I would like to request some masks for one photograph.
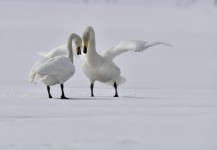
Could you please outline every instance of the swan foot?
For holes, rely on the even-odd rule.
[[[116,93],[114,96],[115,97],[119,97]]]
[[[93,91],[94,85],[92,82],[90,87],[91,89],[91,97],[94,97]]]
[[[114,97],[120,97],[118,95],[117,88],[117,84],[118,83],[114,82],[114,85],[113,85],[115,89],[115,93]]]
[[[64,96],[61,96],[61,99],[70,99]]]
[[[50,91],[50,87],[48,86],[47,85],[48,96],[51,100],[52,97]]]
[[[63,84],[59,85],[61,86],[62,96],[61,94],[61,99],[70,99],[66,97],[65,98],[64,89],[64,85]]]

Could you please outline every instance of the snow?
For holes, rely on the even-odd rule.
[[[0,3],[0,16],[1,20],[0,29],[1,58],[0,63],[1,73],[0,84],[0,150],[86,150],[119,150],[123,149],[128,150],[157,150],[161,149],[172,150],[217,150],[217,126],[217,45],[216,41],[217,35],[217,9],[211,5],[212,1],[195,0],[195,1],[168,0],[163,3],[159,1],[138,1],[134,4],[130,1],[106,1],[114,3],[108,5],[104,2],[96,5],[96,1],[88,1],[94,4],[83,4],[77,1],[70,2],[66,0],[62,2],[58,1],[34,1],[28,2],[24,0],[16,1],[2,1]],[[173,44],[174,48],[157,46],[143,53],[126,53],[115,59],[122,71],[122,75],[127,78],[127,82],[118,89],[120,98],[113,98],[114,88],[97,83],[94,89],[95,97],[91,99],[88,79],[82,73],[79,60],[75,60],[76,74],[65,85],[65,94],[72,99],[66,100],[57,99],[61,96],[60,86],[51,86],[51,93],[55,99],[47,99],[46,87],[42,84],[33,85],[27,82],[29,72],[34,62],[41,58],[35,52],[46,51],[66,42],[68,35],[73,32],[81,34],[87,25],[93,26],[96,33],[96,41],[98,52],[113,46],[121,40],[142,39],[149,41],[159,40]]]
[[[69,100],[52,99],[52,100],[47,99],[45,92],[40,88],[27,87],[17,86],[13,88],[1,89],[1,93],[6,95],[1,95],[0,124],[0,149],[37,149],[41,150],[48,149],[52,150],[65,149],[154,149],[195,149],[200,150],[207,149],[212,150],[216,149],[217,127],[217,111],[216,90],[170,89],[119,89],[121,98],[112,98],[113,90],[108,89],[96,88],[96,98],[90,98],[85,88],[68,88],[65,93],[69,96],[74,96]],[[55,96],[61,93],[54,92]],[[13,96],[9,97],[12,92]]]

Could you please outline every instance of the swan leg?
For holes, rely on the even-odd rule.
[[[65,98],[64,89],[64,85],[63,84],[59,85],[61,86],[62,96],[61,94],[61,99],[70,99],[66,97]]]
[[[115,89],[115,93],[114,97],[119,97],[118,94],[117,89],[117,85],[115,81],[114,84],[115,85],[113,85]]]
[[[94,85],[94,83],[91,83],[90,87],[91,91],[91,97],[94,97],[93,91]]]
[[[49,98],[52,98],[50,91],[50,87],[48,85],[47,88]]]

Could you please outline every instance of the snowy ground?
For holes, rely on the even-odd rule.
[[[167,1],[168,5],[147,6],[143,4],[136,5],[124,4],[116,4],[108,5],[104,3],[87,5],[70,3],[69,1],[57,2],[45,1],[47,2],[8,1],[1,0],[0,5],[0,35],[1,53],[0,66],[1,70],[0,87],[0,150],[101,150],[160,150],[217,150],[217,144],[217,41],[217,8],[204,1],[195,5],[179,0],[172,4]],[[46,87],[42,84],[32,85],[27,82],[28,74],[33,63],[41,57],[36,54],[37,51],[46,51],[65,42],[68,35],[72,32],[81,34],[87,25],[93,26],[96,32],[97,48],[100,51],[113,46],[121,40],[132,39],[143,39],[149,41],[160,40],[174,44],[174,48],[170,48],[161,46],[155,47],[143,53],[127,53],[114,60],[122,68],[122,75],[127,78],[126,84],[119,88],[119,98],[113,98],[114,89],[97,83],[95,87],[95,98],[89,98],[90,93],[88,80],[82,73],[79,60],[75,60],[76,70],[76,75],[65,84],[66,95],[72,99],[67,100],[59,100],[60,88],[56,86],[52,87],[51,91],[55,99],[47,99]]]
[[[196,150],[215,150],[217,147],[216,138],[217,140],[217,90],[173,89],[120,89],[121,98],[111,98],[110,96],[114,94],[110,89],[96,89],[96,98],[89,98],[88,89],[80,88],[67,89],[67,95],[74,97],[69,100],[65,100],[55,99],[51,100],[47,99],[44,90],[38,88],[17,86],[12,88],[8,86],[7,90],[1,88],[0,131],[0,149],[5,150],[57,150],[61,149],[68,150],[74,149],[83,150],[89,149],[93,150],[112,149],[124,149],[128,150],[141,149],[158,150],[156,149]],[[60,93],[55,91],[53,94],[58,97]],[[12,92],[14,96],[10,96]]]

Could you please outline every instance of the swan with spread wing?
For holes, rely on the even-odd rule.
[[[91,96],[94,97],[94,95],[93,90],[95,81],[98,81],[104,83],[108,83],[112,84],[115,89],[115,93],[114,97],[118,97],[117,86],[125,82],[126,80],[125,78],[121,76],[121,71],[119,67],[113,62],[113,59],[117,56],[123,53],[128,51],[141,52],[149,48],[150,47],[157,45],[164,45],[172,47],[172,45],[167,43],[161,42],[147,42],[139,40],[136,40],[122,41],[116,46],[112,48],[102,52],[101,54],[98,54],[95,47],[95,33],[92,27],[88,26],[83,33],[82,40],[83,38],[83,52],[86,56],[83,57],[82,62],[82,67],[84,74],[88,77],[90,82]]]

